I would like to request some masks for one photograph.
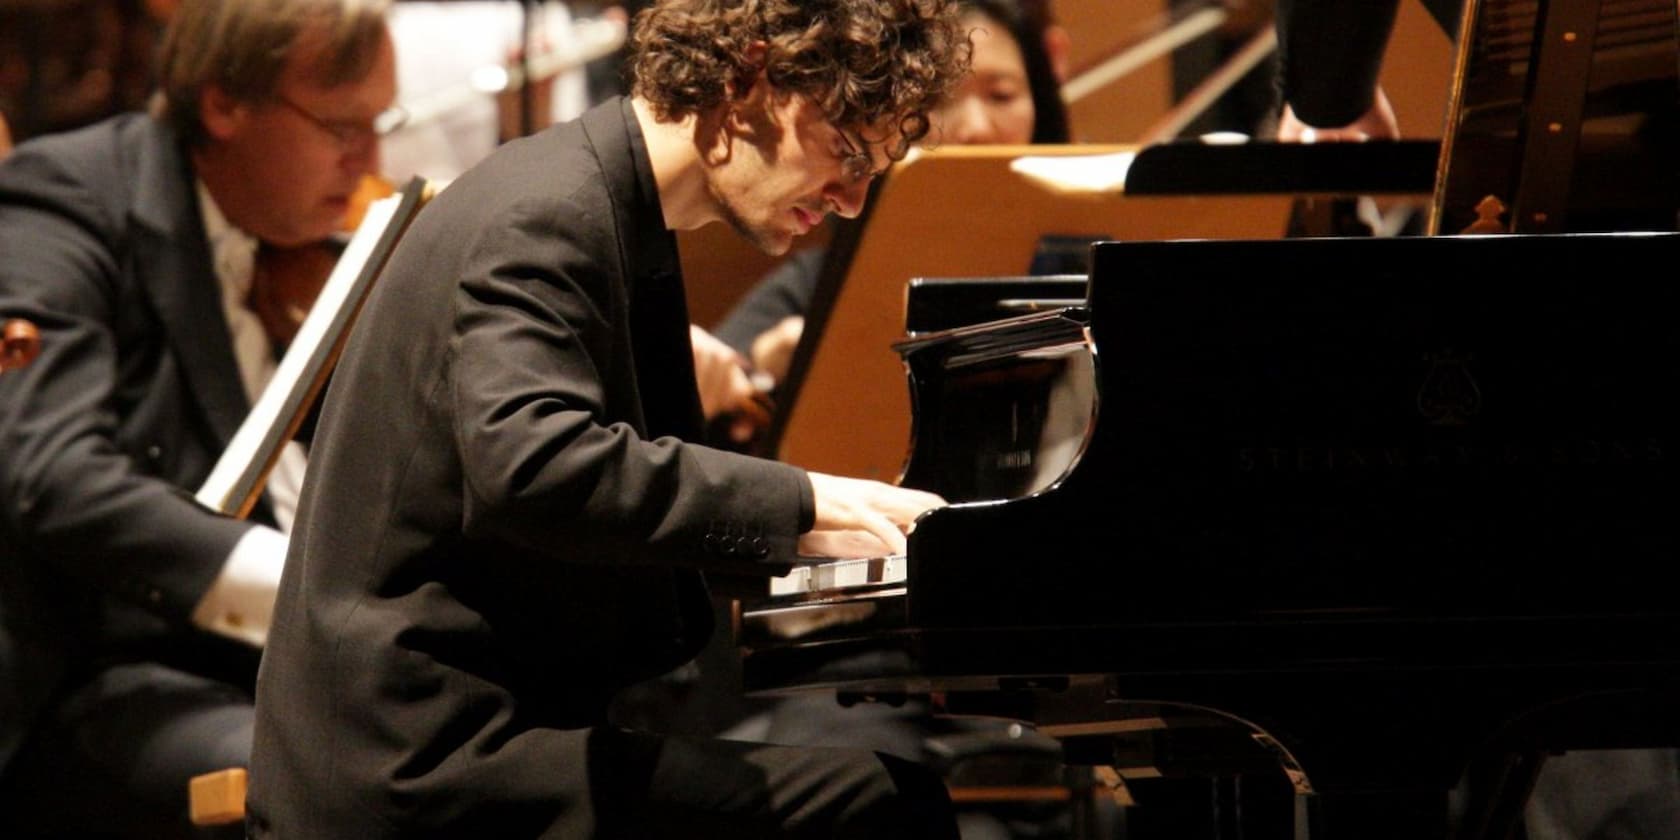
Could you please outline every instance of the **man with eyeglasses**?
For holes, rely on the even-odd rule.
[[[635,20],[632,96],[606,100],[575,120],[507,144],[430,200],[403,236],[356,324],[324,400],[304,493],[258,682],[256,738],[247,811],[252,837],[855,838],[956,838],[955,821],[941,780],[923,767],[863,749],[786,747],[637,731],[616,725],[608,708],[623,688],[682,666],[714,631],[705,575],[716,571],[770,577],[806,555],[865,557],[905,551],[907,530],[939,497],[878,482],[837,477],[698,445],[701,416],[675,232],[722,221],[768,252],[781,253],[828,214],[859,213],[871,178],[927,131],[928,114],[966,70],[968,46],[949,0],[660,0]]]
[[[7,373],[0,390],[0,836],[202,837],[188,821],[186,794],[191,776],[249,761],[254,681],[303,468],[302,450],[294,445],[272,475],[269,492],[247,522],[217,515],[191,499],[275,367],[275,351],[248,303],[258,249],[318,241],[339,229],[362,177],[378,168],[378,135],[396,123],[394,62],[384,0],[184,0],[174,12],[163,46],[153,109],[20,145],[0,167],[0,318],[27,317],[41,328],[43,353],[28,369]]]

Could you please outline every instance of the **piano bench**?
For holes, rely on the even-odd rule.
[[[232,825],[243,821],[245,817],[245,803],[248,784],[248,771],[243,768],[232,768],[196,776],[189,781],[189,814],[193,825],[202,827]]]
[[[965,786],[953,785],[947,787],[953,803],[959,806],[969,804],[1032,803],[1067,803],[1074,799],[1074,790],[1066,786],[1008,786],[996,785],[986,786]]]
[[[1120,803],[1115,783],[1092,768],[1065,764],[1060,742],[1013,724],[931,736],[924,741],[932,767],[944,777],[951,800],[959,814],[974,814],[1031,832],[1032,837],[1046,831],[1079,839],[1105,836],[1099,826],[1114,819],[1110,814]]]

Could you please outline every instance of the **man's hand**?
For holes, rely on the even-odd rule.
[[[905,553],[907,545],[905,537],[921,512],[947,504],[939,495],[868,480],[839,477],[813,472],[808,474],[813,488],[816,509],[815,526],[799,540],[799,550],[802,555],[847,558],[874,557]]]
[[[733,349],[700,327],[691,324],[690,330],[697,381],[704,417],[709,420],[726,411],[743,411],[760,408],[754,400],[758,392],[747,372],[745,360]]]
[[[1400,132],[1392,106],[1385,93],[1379,88],[1374,93],[1373,104],[1368,111],[1352,123],[1345,126],[1329,127],[1313,127],[1301,122],[1290,106],[1286,105],[1280,119],[1276,138],[1282,142],[1357,142],[1372,139],[1399,139]]]
[[[785,379],[791,364],[791,359],[803,331],[804,319],[800,316],[795,315],[786,317],[754,338],[751,347],[752,360],[756,369],[770,376],[773,382],[779,383]]]

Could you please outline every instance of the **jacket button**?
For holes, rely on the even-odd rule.
[[[767,557],[770,551],[769,541],[763,537],[754,537],[751,541],[751,552],[752,556],[760,558]]]

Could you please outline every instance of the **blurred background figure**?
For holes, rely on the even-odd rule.
[[[1277,131],[1278,140],[1303,142],[1400,138],[1399,118],[1379,78],[1399,10],[1398,1],[1349,4],[1323,0],[1279,0],[1276,19],[1279,46],[1277,80],[1281,110]],[[1449,39],[1455,34],[1460,0],[1424,0],[1423,6]]]
[[[144,107],[154,76],[155,53],[161,33],[178,0],[0,0],[0,113],[9,123],[14,141],[84,125],[115,113]]]
[[[400,0],[390,4],[389,20],[399,57],[399,89],[412,117],[402,130],[384,140],[382,177],[399,183],[416,174],[444,182],[486,155],[500,142],[571,117],[612,91],[618,77],[627,10],[641,4],[575,4],[554,0],[463,0],[459,2]],[[0,0],[0,116],[8,122],[14,142],[85,125],[115,114],[144,108],[156,79],[156,61],[163,30],[181,0]],[[532,65],[543,70],[533,82],[534,95],[525,95],[522,58],[527,42],[532,46]]]
[[[506,0],[464,0],[460,2],[420,2],[405,0],[393,4],[388,18],[398,50],[398,77],[402,100],[411,117],[407,125],[384,140],[384,175],[398,184],[415,175],[445,183],[485,157],[501,143],[579,115],[592,101],[586,67],[593,61],[615,54],[624,41],[625,23],[620,15],[610,20],[578,17],[562,2],[513,3]],[[526,49],[530,51],[532,79],[524,78]]]

